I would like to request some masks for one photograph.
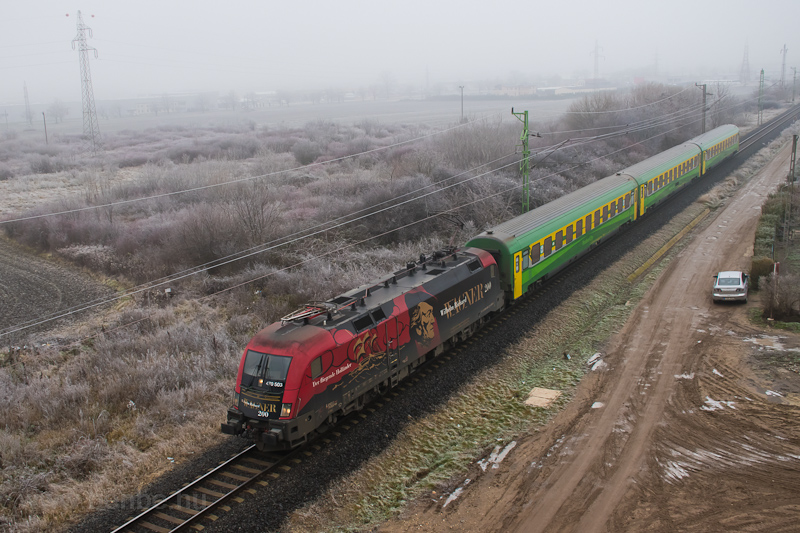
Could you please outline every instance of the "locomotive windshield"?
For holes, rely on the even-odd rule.
[[[246,387],[258,386],[261,387],[282,387],[286,379],[289,366],[291,361],[291,357],[272,355],[256,352],[252,350],[248,350],[246,355],[242,379],[242,385]]]

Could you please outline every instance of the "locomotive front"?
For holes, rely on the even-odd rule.
[[[302,423],[295,417],[301,407],[300,391],[304,370],[317,353],[330,349],[330,337],[320,328],[309,327],[300,329],[275,323],[261,331],[248,343],[240,362],[232,405],[227,411],[227,423],[222,424],[222,433],[234,435],[241,435],[255,442],[259,449],[288,449],[296,445],[292,440],[306,433],[301,429]]]

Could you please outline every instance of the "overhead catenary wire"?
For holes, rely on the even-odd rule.
[[[316,230],[308,233],[309,228],[239,252],[215,260],[138,286],[110,299],[99,299],[81,304],[41,321],[17,325],[15,331],[0,331],[0,336],[64,317],[149,290],[202,272],[209,268],[216,268],[315,236],[380,213],[444,191],[511,166],[516,165],[517,161],[508,164],[461,181],[386,207],[359,217],[348,219],[352,213],[333,220],[347,220],[331,226],[329,221],[310,228]],[[630,131],[619,132],[575,140],[586,144],[613,136],[626,135]],[[560,143],[537,152],[531,155],[546,154],[537,164],[548,157],[571,139],[568,139]],[[483,164],[450,178],[454,179],[459,176],[499,161],[514,154],[509,154],[497,159]],[[355,214],[371,211],[375,207],[395,201],[393,199],[359,210]],[[412,194],[433,186],[434,183],[405,195]]]
[[[94,307],[115,301],[132,295],[161,285],[179,280],[202,271],[196,271],[196,269],[186,269],[187,274],[176,277],[174,276],[166,278],[166,281],[159,283],[155,283],[149,282],[140,286],[138,290],[129,291],[110,300],[99,300],[85,304],[85,306],[65,311],[66,313],[56,316],[31,324],[18,325],[19,327],[13,331],[7,331],[0,333],[1,336],[32,327],[48,321],[56,320],[75,313]],[[254,252],[243,255],[239,253],[233,254],[229,257],[237,256],[229,261],[221,262],[211,262],[216,266],[221,266],[238,260],[282,246],[293,243],[306,238],[316,235],[322,232],[328,231],[367,217],[392,208],[398,207],[404,204],[442,191],[450,188],[455,185],[452,185],[432,192],[391,206],[379,211],[354,219],[348,221],[334,226],[330,226],[312,234],[289,240]],[[478,175],[458,183],[457,185],[470,181],[510,166],[517,163],[516,162],[498,168],[492,171],[481,174]],[[626,131],[617,133],[617,135],[625,134],[629,133]],[[603,158],[608,156],[602,156],[589,161],[590,162],[597,159]],[[539,179],[544,179],[553,175],[551,174]],[[660,136],[673,130],[667,130],[669,131],[659,134]],[[491,161],[476,168],[492,163]],[[363,211],[372,209],[372,207],[361,210]],[[283,239],[277,239],[276,241],[272,241],[272,243],[282,240]],[[631,147],[641,143],[634,143]],[[317,226],[324,226],[326,222]],[[593,138],[596,139],[603,136]],[[347,217],[339,217],[343,219]],[[610,155],[617,152],[612,152]],[[538,179],[533,181],[540,181]]]
[[[411,139],[341,157],[288,169],[211,184],[152,195],[102,204],[54,212],[2,220],[0,220],[0,225],[29,220],[76,213],[85,211],[89,211],[172,196],[230,185],[243,182],[255,180],[343,161],[349,159],[413,143],[471,125],[480,120],[485,120],[498,114],[494,113],[481,118],[447,128]],[[652,104],[646,104],[638,107],[618,110],[609,110],[595,113],[612,113],[642,108]],[[661,102],[674,97],[688,89],[688,88],[660,101]],[[562,132],[547,132],[546,135],[555,135],[561,133],[570,133],[570,131]],[[586,128],[590,130],[598,128]]]
[[[517,164],[516,161],[487,172],[482,173],[457,183],[449,185],[445,187],[385,208],[381,210],[329,227],[316,231],[298,238],[279,243],[273,246],[255,251],[242,255],[237,253],[235,258],[219,263],[215,263],[215,266],[222,266],[238,260],[282,246],[296,242],[342,226],[378,213],[401,206],[405,204],[443,191],[470,181],[487,175],[502,169]],[[31,323],[17,325],[0,332],[0,337],[12,334],[28,328],[33,327],[102,305],[116,301],[153,288],[166,283],[170,283],[198,273],[195,269],[190,269],[180,276],[170,278],[162,283],[153,284],[149,283],[136,290],[127,292],[110,299],[99,300],[67,311],[51,317]],[[605,158],[609,156],[637,145],[685,126],[686,124],[682,124],[672,129],[658,134],[651,137],[605,155],[590,160],[561,171],[571,170],[596,160]],[[513,187],[496,194],[488,196],[487,199],[507,192],[519,187]],[[559,173],[552,173],[545,176],[535,179],[534,182],[542,180]],[[442,214],[450,212],[457,208],[442,211],[438,214]],[[470,202],[458,207],[463,207],[467,205],[471,205],[476,202]],[[619,132],[618,135],[626,134],[628,132]],[[412,225],[426,219],[410,224]],[[323,226],[326,224],[322,224],[318,226]],[[482,165],[490,164],[491,162]]]
[[[475,122],[471,121],[456,126],[385,146],[371,149],[361,152],[324,161],[254,176],[249,176],[237,179],[153,195],[91,206],[17,218],[0,220],[0,225],[23,221],[95,210],[149,200],[173,196],[186,193],[201,191],[278,175],[294,171],[303,170],[346,160],[412,143],[450,131],[465,127]]]
[[[61,318],[94,307],[115,301],[152,288],[167,283],[176,281],[197,273],[196,269],[187,269],[188,274],[177,277],[170,277],[162,283],[155,283],[149,282],[140,286],[141,288],[137,290],[128,292],[109,300],[99,300],[95,302],[90,302],[91,305],[87,305],[76,309],[67,310],[65,313],[58,316],[51,317],[41,321],[31,324],[18,325],[19,327],[13,331],[5,331],[0,333],[0,337],[15,332],[43,323]],[[334,226],[325,228],[317,232],[294,239],[283,242],[269,248],[262,249],[245,255],[240,255],[240,253],[233,254],[228,257],[238,256],[228,261],[221,263],[216,263],[215,266],[219,266],[251,256],[274,248],[292,243],[315,235],[353,222],[392,208],[398,207],[404,204],[442,191],[450,188],[455,185],[452,185],[432,192],[391,206],[379,211],[354,219],[348,221]],[[502,166],[496,169],[473,177],[458,183],[457,185],[470,181],[510,166],[517,162]],[[587,164],[592,161],[603,158],[646,141],[650,139],[645,139],[645,140],[631,145],[625,148],[580,164],[572,168]],[[591,138],[586,138],[585,143],[592,142],[587,139],[592,139],[596,140],[602,137],[607,137],[610,135],[620,135],[630,133],[626,130],[623,132],[618,132],[614,134],[607,134],[603,136],[598,136]],[[657,135],[652,138],[668,133],[688,124],[687,123]],[[538,181],[554,175],[552,174],[539,178],[533,181]],[[494,162],[488,162],[475,168],[478,168]],[[319,224],[318,227],[323,226],[328,223]],[[372,209],[372,207],[361,210],[363,211]],[[538,152],[543,154],[543,151]],[[503,158],[499,158],[498,161]],[[449,212],[449,210],[443,212]],[[17,326],[12,326],[13,328]]]
[[[338,254],[346,250],[392,233],[445,215],[467,206],[504,194],[522,187],[520,184],[487,196],[476,199],[442,211],[419,220],[411,222],[376,235],[318,254],[313,257],[305,259],[263,275],[218,291],[212,294],[197,299],[198,302],[210,299],[224,293],[285,271],[334,254]],[[607,154],[569,168],[564,170],[570,170],[591,162],[628,149],[681,128],[692,123],[698,123],[700,119],[688,122],[671,129]],[[150,315],[111,329],[103,333],[108,333],[134,325],[148,319]],[[559,173],[552,173],[532,181],[542,181]],[[98,336],[99,332],[84,339],[92,338]]]

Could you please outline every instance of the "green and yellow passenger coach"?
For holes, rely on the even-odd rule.
[[[649,209],[738,150],[739,131],[735,125],[724,125],[574,192],[485,231],[469,241],[466,245],[483,249],[491,252],[499,266],[504,292],[514,301],[581,256],[622,227],[645,215]]]

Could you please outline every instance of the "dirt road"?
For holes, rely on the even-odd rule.
[[[749,324],[746,305],[712,305],[709,292],[713,274],[719,270],[748,270],[761,202],[787,174],[789,149],[785,149],[769,166],[742,188],[668,267],[621,332],[613,338],[605,356],[606,370],[585,376],[573,401],[540,432],[519,442],[499,468],[477,478],[446,508],[438,505],[414,511],[387,529],[393,531],[517,531],[521,532],[690,531],[796,531],[800,522],[800,429],[797,424],[800,413],[800,377],[792,372],[777,373],[768,366],[769,349],[799,349],[800,339],[795,335],[766,335]]]
[[[97,283],[76,268],[55,264],[36,255],[16,244],[0,238],[0,334],[27,322],[36,322],[55,314],[63,313],[70,308],[113,293],[110,289]],[[48,322],[39,327],[0,337],[0,344],[5,344],[21,338],[29,332],[51,327],[54,323]]]

